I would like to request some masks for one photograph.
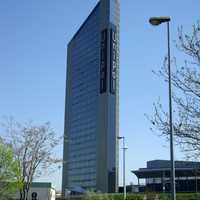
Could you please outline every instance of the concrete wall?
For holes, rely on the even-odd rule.
[[[29,194],[28,196],[28,200],[32,200],[33,198],[32,199],[32,194],[35,193],[37,194],[37,198],[35,199],[40,200],[55,200],[56,198],[56,193],[55,189],[49,188],[30,188]],[[20,194],[18,192],[16,195],[17,200],[18,199],[20,198]]]
[[[117,138],[119,134],[119,15],[120,9],[119,0],[100,0],[101,27],[101,31],[108,29],[107,38],[107,58],[106,62],[107,66],[107,75],[106,80],[107,88],[105,92],[100,94],[99,97],[98,125],[97,134],[97,190],[104,192],[117,192],[118,188],[118,142]],[[112,75],[111,66],[112,61],[111,44],[112,44],[110,32],[112,28],[116,29],[117,37],[117,49],[116,72],[116,89],[115,93],[110,92],[111,84],[111,79]]]

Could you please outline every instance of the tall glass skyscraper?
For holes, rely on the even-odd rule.
[[[71,40],[68,45],[67,66],[66,98],[65,113],[65,120],[64,135],[65,133],[63,160],[62,194],[67,190],[76,187],[80,187],[86,189],[104,192],[116,192],[118,188],[118,142],[117,138],[119,130],[119,76],[119,27],[120,9],[119,0],[100,0],[96,6]]]

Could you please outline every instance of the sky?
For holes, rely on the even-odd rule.
[[[97,3],[97,0],[35,0],[29,1],[23,0],[17,1],[11,0],[1,1],[0,2],[0,117],[5,116],[14,116],[16,120],[23,122],[29,120],[33,120],[36,124],[41,124],[47,121],[51,121],[51,126],[55,129],[58,135],[62,135],[64,126],[64,112],[66,69],[66,62],[67,44],[85,19]],[[146,166],[146,161],[156,159],[169,159],[169,146],[165,139],[160,137],[155,133],[150,130],[151,125],[144,114],[151,116],[153,113],[153,103],[160,99],[167,111],[168,107],[168,100],[167,85],[163,80],[152,73],[152,70],[158,71],[162,65],[164,57],[167,52],[166,28],[165,23],[158,27],[152,27],[148,22],[149,17],[154,16],[171,16],[171,21],[170,25],[171,31],[171,51],[172,57],[176,56],[180,65],[183,61],[184,57],[175,47],[175,41],[177,38],[177,27],[183,25],[185,32],[190,32],[194,23],[200,19],[200,0],[165,0],[167,1],[153,0],[149,1],[145,0],[136,1],[132,0],[121,0],[120,59],[120,135],[125,136],[128,149],[126,157],[127,164],[126,168],[127,176],[126,180],[127,184],[131,182],[137,183],[135,176],[130,171]],[[60,190],[61,182],[61,170],[57,170],[53,173],[44,175],[38,181],[48,181],[52,182],[54,187]],[[175,159],[184,159],[184,155],[177,146],[175,149]],[[122,155],[120,150],[120,184],[122,184]],[[62,145],[56,152],[62,158]]]

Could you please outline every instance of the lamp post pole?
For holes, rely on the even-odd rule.
[[[172,200],[176,200],[176,193],[175,176],[175,170],[174,151],[174,147],[173,140],[174,142],[173,135],[173,130],[172,111],[172,98],[171,79],[171,71],[170,52],[170,28],[169,23],[171,19],[169,18],[171,17],[151,17],[149,21],[152,25],[156,26],[161,24],[162,23],[167,23],[167,37],[168,55],[168,77],[169,101],[169,122],[170,140],[170,156],[171,174],[171,198]]]
[[[168,44],[168,74],[169,82],[168,80],[169,86],[169,116],[170,134],[170,149],[171,167],[171,190],[172,200],[176,200],[176,196],[175,173],[175,166],[174,155],[173,132],[172,112],[172,97],[171,80],[171,70],[170,53],[170,34],[169,25],[169,21],[167,22],[167,26]]]
[[[127,148],[125,146],[125,137],[124,136],[122,137],[118,137],[119,141],[120,140],[122,139],[123,141],[123,149],[122,147],[123,151],[123,186],[124,190],[123,195],[123,199],[126,200],[126,195],[127,197],[126,192],[126,181],[125,183],[126,179],[126,165],[125,161],[126,159],[125,155]]]

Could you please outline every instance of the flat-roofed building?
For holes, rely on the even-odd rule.
[[[56,192],[54,188],[52,188],[52,184],[47,182],[33,182],[30,187],[30,189],[28,195],[28,199],[26,200],[56,200]],[[19,200],[20,198],[20,193],[18,192],[16,196],[17,198],[15,199]]]
[[[145,168],[140,168],[137,170],[131,171],[137,176],[139,185],[140,185],[140,179],[144,179],[145,181],[145,187],[143,186],[141,187],[143,192],[144,188],[146,188],[145,189],[158,192],[163,191],[169,192],[170,190],[170,161],[166,160],[155,160],[151,161],[147,161],[147,167]],[[175,173],[176,191],[179,192],[199,192],[200,190],[200,162],[184,161],[175,161]]]

